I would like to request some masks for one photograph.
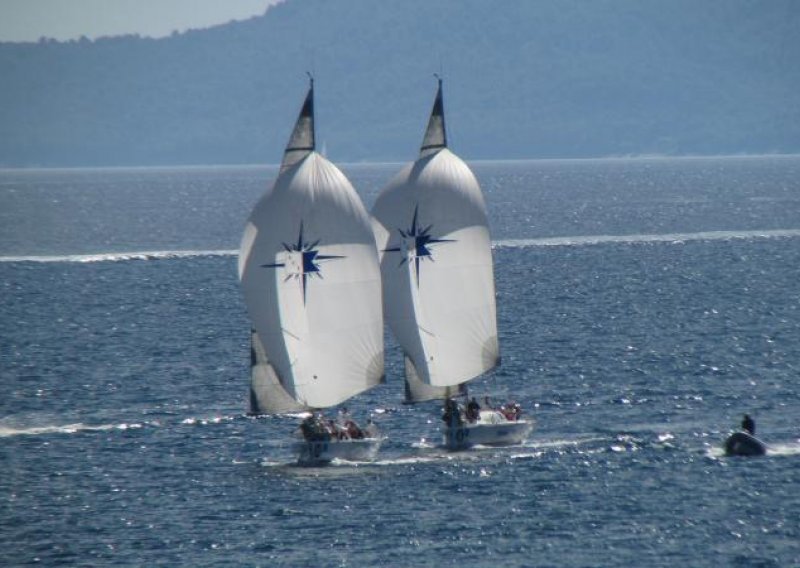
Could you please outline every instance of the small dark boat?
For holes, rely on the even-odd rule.
[[[724,446],[726,456],[761,456],[766,454],[767,448],[763,442],[754,436],[744,431],[740,431],[732,434],[726,439]]]

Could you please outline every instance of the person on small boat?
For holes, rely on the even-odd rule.
[[[328,420],[326,423],[326,429],[332,439],[342,440],[355,439],[364,439],[364,434],[362,430],[352,418],[347,408],[345,407],[339,410],[336,420]]]
[[[315,433],[314,422],[314,417],[312,413],[302,421],[300,425],[300,429],[304,439],[307,441],[313,441]]]
[[[469,422],[476,422],[480,418],[480,414],[481,406],[477,401],[475,397],[472,397],[466,408],[466,417]]]
[[[748,415],[750,414],[745,414],[742,421],[741,426],[743,430],[751,435],[755,435],[755,421]]]
[[[356,422],[352,420],[348,420],[345,425],[344,430],[343,429],[346,439],[362,439],[365,437],[363,432]]]
[[[378,438],[379,434],[379,430],[371,418],[367,420],[366,425],[363,430],[364,437],[369,438]]]
[[[501,408],[501,412],[508,421],[518,421],[522,412],[521,406],[517,403],[512,401],[506,404]]]
[[[307,441],[328,441],[331,439],[331,435],[321,415],[317,413],[312,413],[302,421],[300,428],[304,438]]]
[[[456,401],[451,398],[445,399],[442,419],[446,425],[455,427],[463,424],[463,419],[461,409]]]

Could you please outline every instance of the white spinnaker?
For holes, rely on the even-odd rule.
[[[333,406],[379,383],[383,376],[383,324],[381,310],[381,284],[375,244],[366,211],[351,184],[333,164],[314,151],[281,172],[272,189],[258,202],[247,223],[240,253],[240,277],[249,314],[263,344],[266,355],[286,391],[301,404],[315,409]]]
[[[373,209],[373,224],[381,260],[381,269],[384,293],[384,314],[391,329],[407,356],[413,363],[420,380],[435,387],[454,386],[474,378],[496,366],[499,360],[496,320],[495,293],[490,240],[485,204],[477,180],[464,162],[445,148],[422,157],[402,170],[381,193]]]

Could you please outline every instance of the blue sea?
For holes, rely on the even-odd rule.
[[[356,419],[372,415],[388,439],[375,463],[336,463],[321,468],[295,466],[291,445],[298,418],[245,416],[249,377],[249,325],[236,278],[236,250],[248,211],[276,176],[275,167],[0,170],[0,566],[504,566],[602,567],[657,566],[800,567],[800,156],[667,159],[663,158],[472,163],[487,198],[493,237],[502,367],[471,385],[472,393],[519,401],[537,428],[524,446],[450,453],[441,448],[439,404],[403,405],[401,354],[387,333],[387,383],[347,403]],[[726,458],[719,448],[746,412],[753,416],[770,453],[763,458]],[[369,208],[399,164],[342,166]]]

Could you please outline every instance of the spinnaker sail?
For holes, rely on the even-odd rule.
[[[381,193],[372,210],[373,226],[380,255],[385,318],[403,350],[406,362],[407,393],[414,393],[420,382],[437,390],[422,392],[417,399],[454,396],[454,388],[481,375],[499,364],[494,281],[491,246],[486,207],[477,179],[467,165],[448,149],[444,116],[442,84],[439,79],[438,90],[418,159],[401,170]]]
[[[315,151],[313,80],[285,151],[279,174],[274,184],[255,206],[246,224],[239,255],[239,276],[248,313],[253,324],[253,367],[251,388],[258,407],[272,413],[285,406],[286,398],[293,400],[299,408],[325,408],[336,405],[380,383],[383,379],[383,321],[381,305],[381,283],[377,252],[368,214],[354,188],[339,169]],[[271,397],[284,402],[269,402]]]

